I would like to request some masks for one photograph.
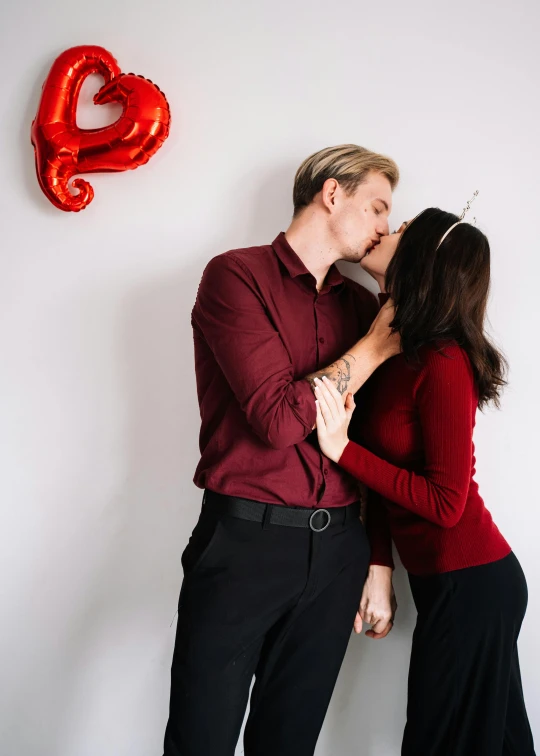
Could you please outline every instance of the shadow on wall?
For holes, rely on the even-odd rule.
[[[197,455],[199,417],[192,366],[191,307],[201,270],[199,263],[178,268],[171,276],[151,281],[114,304],[120,316],[109,323],[116,331],[111,341],[113,354],[99,354],[107,364],[102,377],[121,386],[122,404],[115,427],[102,414],[99,393],[91,393],[87,401],[95,401],[94,439],[73,438],[73,443],[91,451],[102,441],[110,446],[111,470],[101,470],[97,459],[87,458],[85,466],[93,476],[114,480],[108,499],[87,497],[85,491],[73,491],[71,520],[59,530],[63,542],[48,545],[65,556],[63,581],[52,588],[57,595],[65,590],[70,599],[62,602],[62,615],[44,619],[52,626],[40,642],[40,630],[20,673],[26,685],[12,694],[8,722],[23,756],[117,756],[122,753],[145,754],[156,752],[156,744],[162,738],[168,693],[168,675],[174,634],[173,621],[181,578],[180,555],[196,517],[200,496],[192,481]],[[100,290],[77,302],[76,337],[84,341],[86,328],[93,328],[95,313],[110,304],[111,292]],[[78,355],[65,354],[67,373]],[[32,654],[40,653],[31,674]],[[51,643],[51,630],[59,634]]]
[[[84,600],[71,616],[70,639],[71,651],[64,649],[73,662],[64,679],[66,721],[78,738],[87,731],[93,750],[75,742],[74,747],[55,750],[55,756],[90,756],[97,749],[104,754],[128,752],[142,755],[159,751],[167,715],[170,667],[175,627],[174,619],[182,575],[180,556],[198,515],[201,495],[191,481],[198,458],[199,415],[193,369],[193,351],[190,315],[204,261],[179,267],[170,275],[130,292],[122,307],[123,316],[118,337],[117,366],[125,392],[125,422],[122,444],[125,456],[124,480],[116,495],[98,515],[101,558],[84,592]],[[113,723],[101,704],[88,696],[106,688],[106,700],[117,702]],[[118,747],[113,749],[110,735],[118,740]],[[133,750],[126,748],[125,738],[130,738]]]
[[[51,216],[59,212],[49,201],[45,201],[36,176],[34,152],[30,136],[31,125],[36,115],[40,101],[43,83],[48,75],[53,59],[47,58],[39,68],[37,73],[32,74],[32,80],[26,83],[26,89],[30,92],[23,114],[13,122],[18,123],[17,146],[17,155],[22,164],[19,173],[24,184],[24,194],[30,198],[33,208],[37,212],[42,212]]]
[[[402,732],[405,724],[409,657],[416,612],[410,594],[406,573],[397,559],[394,585],[399,606],[396,618],[396,625],[388,637],[378,641],[361,636],[352,635],[316,751],[316,756],[345,756],[356,753],[366,756],[394,756],[400,752]]]

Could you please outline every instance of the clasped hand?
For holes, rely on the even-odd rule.
[[[334,384],[324,375],[322,379],[314,378],[317,415],[316,425],[320,449],[327,457],[337,463],[348,443],[348,428],[355,406],[353,394],[348,393],[344,404],[342,396]]]

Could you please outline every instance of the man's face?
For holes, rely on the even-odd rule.
[[[371,172],[363,183],[359,185],[354,193],[348,197],[340,186],[336,194],[334,210],[331,214],[329,222],[332,235],[335,239],[336,249],[341,259],[352,262],[358,262],[377,245],[382,237],[388,234],[388,217],[391,211],[392,201],[392,191],[390,183],[386,177],[379,173]]]
[[[377,247],[373,250],[368,251],[361,261],[361,267],[374,277],[384,278],[388,267],[396,251],[399,242],[403,233],[407,227],[412,221],[402,223],[398,230],[385,237]]]

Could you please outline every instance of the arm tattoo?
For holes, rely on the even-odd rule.
[[[347,392],[350,379],[351,379],[351,360],[356,361],[353,355],[346,354],[326,368],[306,376],[306,380],[310,382],[312,389],[315,388],[314,380],[316,377],[321,378],[325,376],[335,384],[337,389],[342,395]]]

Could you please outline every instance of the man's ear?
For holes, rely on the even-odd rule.
[[[340,186],[336,179],[330,178],[324,182],[321,192],[321,200],[324,206],[329,212],[333,212],[335,208],[337,198],[340,190]]]

